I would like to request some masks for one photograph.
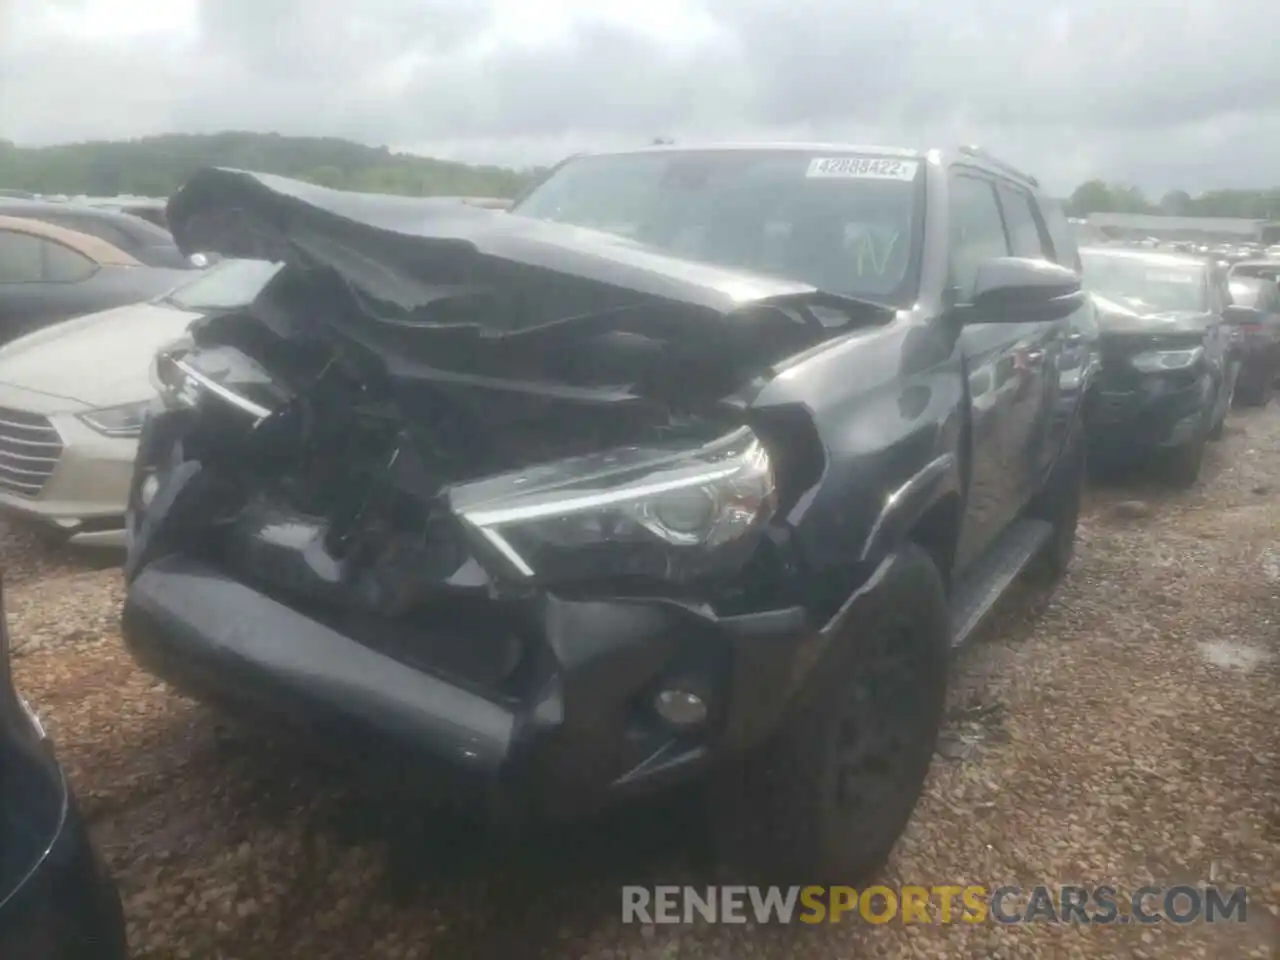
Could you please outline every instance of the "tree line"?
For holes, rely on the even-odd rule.
[[[1172,190],[1156,201],[1148,199],[1141,190],[1133,186],[1109,184],[1101,180],[1091,180],[1079,186],[1065,203],[1070,215],[1082,217],[1090,213],[1119,213],[1238,218],[1280,221],[1280,188],[1239,190],[1214,190],[1194,196],[1185,191]]]
[[[0,187],[36,193],[105,196],[128,194],[167,197],[199,167],[214,165],[278,174],[341,189],[414,195],[465,195],[511,197],[542,172],[542,168],[513,169],[440,160],[364,145],[337,138],[297,137],[268,133],[230,131],[216,134],[171,134],[124,141],[99,141],[41,147],[22,147],[0,139]],[[1214,190],[1195,196],[1176,189],[1153,201],[1136,187],[1093,180],[1080,185],[1065,203],[1071,216],[1082,216],[1096,212],[1140,213],[1280,220],[1280,187],[1251,190]]]
[[[0,139],[0,187],[48,195],[112,196],[124,194],[166,198],[202,166],[223,166],[290,177],[340,189],[425,196],[444,195],[512,197],[540,171],[536,168],[520,170],[440,160],[363,145],[338,138],[296,137],[270,133],[226,132],[206,135],[170,134],[125,141],[98,141],[42,147],[22,147]]]

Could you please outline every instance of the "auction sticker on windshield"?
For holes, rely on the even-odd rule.
[[[845,156],[841,157],[816,157],[811,160],[806,174],[807,178],[835,178],[909,181],[915,177],[919,166],[918,161],[886,158]]]

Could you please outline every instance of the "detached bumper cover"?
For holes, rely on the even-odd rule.
[[[484,804],[489,817],[518,819],[531,812],[554,816],[597,805],[607,797],[643,789],[696,770],[718,752],[752,743],[771,729],[789,692],[787,678],[808,632],[800,609],[720,619],[660,601],[569,601],[545,595],[534,602],[538,629],[526,656],[528,680],[522,693],[480,689],[417,669],[357,641],[194,559],[171,555],[148,562],[132,581],[124,611],[125,640],[141,665],[193,695],[301,732],[326,750],[350,746],[365,760],[381,761],[415,787]],[[666,728],[648,708],[654,694],[668,682],[699,684],[713,710],[704,729],[685,735]]]

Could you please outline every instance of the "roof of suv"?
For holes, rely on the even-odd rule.
[[[0,214],[52,222],[80,232],[93,234],[120,248],[149,266],[181,268],[190,266],[167,230],[143,218],[112,209],[65,201],[0,198]]]
[[[1023,181],[1034,187],[1040,187],[1036,178],[1014,167],[976,146],[962,146],[951,149],[928,148],[922,149],[897,146],[850,143],[784,141],[786,142],[674,143],[655,144],[629,149],[601,151],[579,156],[624,155],[646,153],[668,153],[734,151],[758,151],[810,153],[858,153],[906,159],[921,159],[939,163],[958,161],[985,168],[994,173]]]
[[[0,229],[46,238],[66,245],[102,265],[115,266],[139,266],[139,261],[127,252],[98,237],[35,219],[6,216],[0,213]]]
[[[167,232],[150,222],[113,208],[94,204],[62,201],[4,197],[0,199],[0,212],[13,216],[37,217],[41,214],[55,214],[59,213],[100,218],[123,224],[127,228],[143,234],[157,242],[166,239],[171,240]]]
[[[1137,260],[1158,267],[1163,266],[1167,267],[1186,266],[1204,267],[1208,265],[1208,259],[1199,255],[1130,247],[1086,246],[1081,248],[1081,256],[1094,255],[1112,258]]]

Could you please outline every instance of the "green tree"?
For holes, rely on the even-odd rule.
[[[346,178],[342,170],[332,166],[325,166],[314,169],[300,178],[322,186],[337,188],[342,186]]]
[[[1109,186],[1103,180],[1090,180],[1077,187],[1070,197],[1066,206],[1072,216],[1084,216],[1090,213],[1101,212],[1113,212],[1115,208],[1115,201]]]
[[[208,166],[230,167],[309,180],[337,188],[423,195],[454,194],[509,197],[517,193],[528,180],[529,173],[491,166],[476,166],[401,153],[330,137],[288,137],[272,133],[229,131],[213,134],[172,134],[127,141],[98,141],[27,149],[0,142],[0,186],[47,194],[103,194],[126,193],[166,196],[199,169]]]
[[[1171,190],[1162,197],[1159,204],[1160,212],[1167,215],[1178,216],[1189,215],[1192,208],[1192,197],[1184,190]]]

